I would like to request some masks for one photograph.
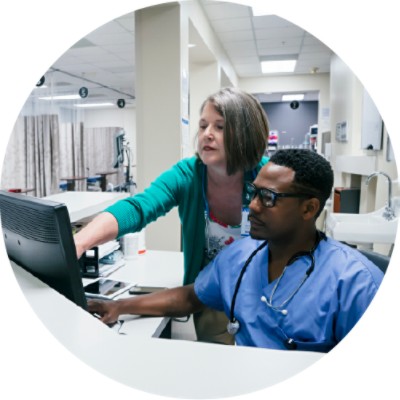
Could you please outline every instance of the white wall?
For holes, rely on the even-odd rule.
[[[373,170],[387,173],[394,182],[392,196],[400,196],[396,162],[386,160],[388,131],[384,129],[382,150],[361,150],[362,115],[364,87],[347,65],[339,57],[333,56],[331,66],[331,81],[330,85],[331,103],[332,161],[335,171],[339,169],[346,171],[346,159],[359,165],[371,159],[370,164],[374,166]],[[367,187],[365,183],[366,178],[371,172],[370,168],[366,168],[364,173],[361,167],[361,172],[357,174],[346,172],[335,173],[335,186],[350,186],[359,185],[361,190],[360,201],[360,213],[370,212],[385,206],[388,195],[388,182],[383,176],[375,177]],[[347,121],[348,129],[348,142],[336,142],[335,137],[336,122]],[[379,252],[388,253],[389,245],[374,245],[374,249]],[[340,158],[340,163],[335,159],[339,156],[345,156]]]
[[[382,171],[387,173],[393,180],[397,180],[397,170],[395,161],[388,162],[386,159],[388,131],[384,130],[382,150],[371,151],[361,149],[361,142],[363,97],[364,90],[363,86],[354,74],[342,60],[338,56],[333,56],[331,66],[331,82],[330,86],[331,100],[331,120],[332,142],[332,161],[335,169],[343,168],[343,166],[336,165],[336,156],[355,156],[363,158],[372,158],[376,171]],[[378,178],[376,191],[373,183],[370,192],[365,185],[361,184],[361,212],[367,212],[384,206],[387,196],[387,185],[384,179]],[[347,120],[348,138],[348,142],[339,142],[335,140],[335,131],[336,123]],[[343,172],[335,174],[335,186],[346,186],[351,185],[353,179],[352,174]],[[399,195],[399,187],[397,183],[394,187],[394,195]],[[362,179],[364,181],[369,172],[361,173]]]

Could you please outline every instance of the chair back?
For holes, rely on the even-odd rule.
[[[371,261],[381,269],[383,273],[385,273],[389,264],[390,260],[390,257],[385,255],[380,254],[373,251],[367,250],[358,249],[358,251],[368,258]]]

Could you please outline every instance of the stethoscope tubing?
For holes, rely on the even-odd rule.
[[[261,299],[268,307],[277,312],[287,315],[287,310],[283,310],[283,307],[291,301],[314,270],[315,264],[314,252],[322,239],[326,239],[324,232],[317,231],[317,238],[314,247],[309,251],[301,251],[294,254],[289,260],[277,282],[274,287],[269,300],[263,295]],[[287,267],[303,256],[307,256],[311,258],[311,264],[299,285],[283,303],[278,306],[274,306],[272,303],[272,298]],[[243,276],[246,271],[248,266],[258,252],[267,245],[268,241],[265,241],[254,250],[248,258],[243,266],[236,282],[234,292],[232,297],[229,316],[229,320],[227,328],[229,333],[236,334],[240,326],[239,321],[236,320],[234,313],[237,295],[238,295]]]

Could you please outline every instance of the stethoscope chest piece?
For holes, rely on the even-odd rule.
[[[239,331],[240,325],[239,321],[237,320],[233,320],[235,321],[229,321],[227,325],[227,330],[229,334],[234,335]]]

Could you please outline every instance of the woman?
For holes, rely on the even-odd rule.
[[[118,201],[74,236],[78,257],[86,250],[131,232],[136,232],[177,206],[182,226],[182,238],[184,258],[184,284],[192,283],[202,268],[225,246],[247,234],[247,218],[247,208],[248,202],[243,193],[244,181],[254,180],[259,170],[268,160],[263,157],[266,147],[269,129],[266,115],[260,103],[252,96],[238,89],[232,88],[225,88],[208,97],[202,105],[199,124],[197,152],[194,157],[181,160],[170,169],[162,174],[144,191],[132,197]],[[232,344],[232,337],[226,331],[227,319],[224,314],[210,309],[194,316],[197,338],[201,341]]]

